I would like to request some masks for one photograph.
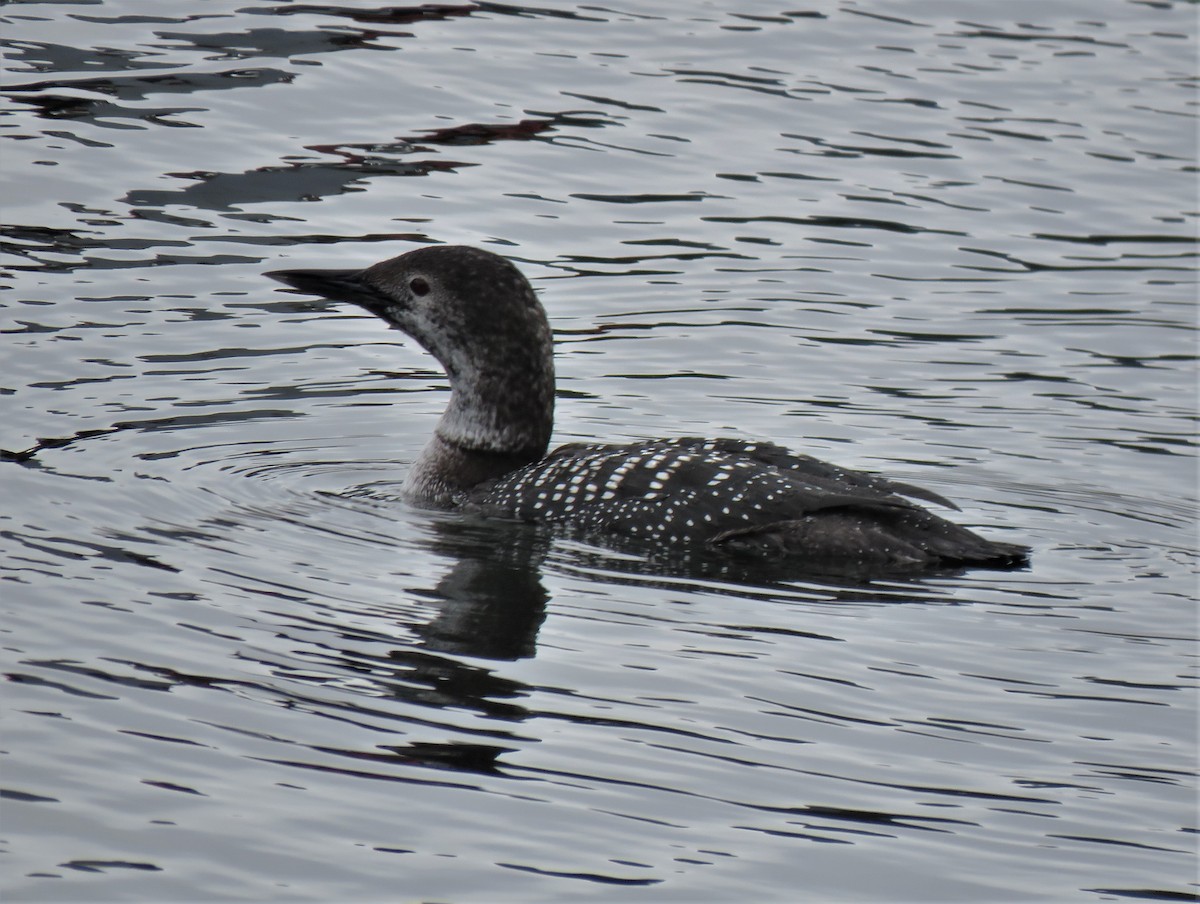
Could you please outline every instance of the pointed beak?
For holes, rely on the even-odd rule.
[[[331,300],[353,303],[378,316],[385,317],[387,308],[395,303],[362,279],[363,270],[307,269],[268,271],[265,275],[305,293],[320,296]]]

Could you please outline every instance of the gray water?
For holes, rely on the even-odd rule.
[[[7,64],[0,128],[5,234],[0,442],[0,601],[4,684],[0,884],[5,901],[970,901],[1196,900],[1196,5],[1180,2],[698,4],[392,6],[114,1],[9,3],[0,9]],[[365,313],[280,291],[262,272],[283,267],[365,265],[429,242],[475,243],[511,257],[534,281],[557,333],[558,442],[704,434],[757,438],[927,486],[957,501],[962,524],[1035,548],[1029,569],[856,583],[761,575],[676,573],[625,553],[409,509],[395,491],[446,401],[446,381],[427,354]]]

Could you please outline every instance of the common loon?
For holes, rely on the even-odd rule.
[[[937,493],[866,473],[843,469],[770,443],[687,437],[613,445],[572,443],[546,454],[553,424],[555,389],[552,333],[543,308],[525,276],[509,260],[480,248],[441,245],[422,247],[362,270],[282,270],[266,274],[306,293],[357,304],[414,338],[442,364],[452,388],[447,408],[405,481],[404,494],[412,503],[519,521],[556,524],[638,547],[795,561],[798,566],[878,567],[913,570],[975,566],[1000,568],[1024,565],[1029,551],[1023,545],[989,540],[923,509],[905,496],[957,509]]]

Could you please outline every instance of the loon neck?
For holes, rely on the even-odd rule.
[[[481,483],[502,476],[545,456],[553,425],[554,399],[554,376],[552,358],[548,355],[541,362],[528,361],[529,366],[514,370],[510,361],[502,374],[482,370],[463,375],[446,368],[451,377],[451,398],[431,438],[415,462],[405,484],[405,495],[416,504],[453,508],[460,494]]]
[[[520,452],[510,453],[469,450],[445,440],[435,434],[415,461],[404,483],[404,495],[411,503],[432,508],[455,508],[461,501],[461,496],[475,486],[509,473],[543,457],[544,449],[536,453]]]

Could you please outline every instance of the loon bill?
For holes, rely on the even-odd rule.
[[[526,278],[510,261],[491,252],[467,246],[427,246],[360,270],[281,270],[266,274],[302,292],[357,304],[414,338],[443,365],[451,386],[449,404],[405,481],[404,493],[413,503],[506,519],[559,525],[651,552],[658,549],[793,561],[799,566],[839,565],[914,570],[975,566],[1007,569],[1027,563],[1028,547],[986,539],[915,504],[914,499],[957,508],[934,492],[862,472],[840,468],[771,443],[688,437],[620,444],[568,444],[546,454],[553,424],[555,389],[552,333],[543,308]]]

